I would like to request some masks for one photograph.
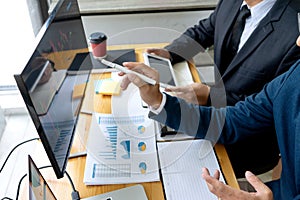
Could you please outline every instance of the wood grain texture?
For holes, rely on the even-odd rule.
[[[104,113],[111,113],[111,96],[105,95],[95,94],[93,85],[94,80],[110,77],[110,73],[106,73],[102,74],[91,74],[85,93],[82,109],[83,112],[80,113],[71,152],[71,154],[86,151],[86,143],[88,135],[90,123],[91,123],[91,113],[94,111]],[[71,176],[77,190],[80,192],[81,198],[92,196],[133,185],[135,184],[95,185],[97,186],[88,186],[83,183],[86,156],[69,159],[67,167],[67,171]],[[71,199],[71,186],[67,178],[57,179],[52,169],[44,169],[42,172],[53,191],[58,198],[66,200]],[[223,173],[228,185],[237,188],[239,188],[229,159],[226,151],[223,145],[217,144],[214,148]],[[163,186],[161,181],[157,182],[141,183],[145,190],[149,200],[163,200],[164,198]],[[144,52],[146,48],[153,47],[162,47],[167,44],[141,44],[139,45],[132,45],[112,46],[107,49],[122,49],[135,48],[137,61],[143,62],[142,52]],[[200,82],[199,78],[194,65],[190,63],[190,68],[196,82]],[[38,149],[35,159],[42,160],[46,158],[45,154],[41,153],[42,151]],[[25,188],[26,180],[21,193],[22,199],[29,199]],[[73,55],[75,52],[69,52]]]

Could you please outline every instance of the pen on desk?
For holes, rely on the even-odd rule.
[[[110,66],[108,67],[114,68],[118,70],[127,74],[134,74],[136,75],[144,81],[149,84],[154,85],[156,84],[156,81],[144,75],[134,71],[128,69],[122,66],[112,62],[108,61],[104,59],[102,59],[101,62],[105,65]]]

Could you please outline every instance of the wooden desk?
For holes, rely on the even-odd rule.
[[[83,179],[85,166],[86,157],[79,157],[68,160],[67,171],[71,176],[77,190],[80,192],[81,198],[92,196],[129,186],[135,184],[126,184],[87,186],[83,183]],[[102,95],[94,95],[94,88],[93,80],[110,77],[110,73],[105,73],[103,74],[92,74],[86,89],[86,94],[83,102],[82,109],[104,113],[111,113],[111,97]],[[85,151],[85,146],[89,130],[89,126],[91,121],[91,114],[81,113],[79,117],[76,133],[71,151],[73,153]],[[71,187],[66,177],[57,180],[55,176],[51,170],[44,170],[43,173],[50,186],[56,195],[61,199],[70,199]],[[217,144],[214,148],[220,164],[222,171],[227,182],[231,187],[239,188],[231,165],[225,149],[223,145]],[[152,182],[148,183],[141,183],[145,190],[149,200],[160,200],[164,199],[164,195],[162,182]],[[126,45],[109,47],[110,50],[117,49],[123,49],[134,48],[136,51],[136,55],[137,61],[143,61],[142,53],[146,47],[161,47],[166,45],[164,44],[148,44],[146,45]],[[196,75],[196,70],[194,66],[190,66],[192,73]],[[198,76],[194,76],[196,82],[200,82]]]

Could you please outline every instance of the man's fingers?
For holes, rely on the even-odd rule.
[[[120,86],[122,90],[126,90],[128,86],[131,82],[128,78],[129,77],[125,76],[124,77],[121,82]]]
[[[256,176],[251,172],[249,171],[248,170],[245,174],[245,176],[247,180],[254,188],[257,192],[268,192],[270,189]]]
[[[250,172],[246,172],[246,178],[249,182],[256,190],[258,192],[251,193],[240,190],[238,190],[227,185],[218,180],[220,174],[219,172],[215,172],[213,178],[210,174],[207,168],[203,168],[202,171],[202,176],[203,178],[206,182],[210,191],[218,197],[222,199],[223,200],[230,200],[251,199],[264,199],[269,200],[273,199],[273,195],[271,190],[257,177]]]
[[[245,174],[247,181],[253,186],[256,191],[255,195],[259,197],[264,197],[260,199],[272,200],[273,198],[273,194],[272,192],[259,178],[249,171],[248,170]]]
[[[206,182],[210,191],[214,194],[218,196],[219,196],[220,193],[225,192],[227,191],[223,191],[227,188],[222,187],[225,185],[223,184],[217,179],[211,176],[210,175],[210,174],[207,168],[203,168],[202,171],[202,176],[203,178]]]
[[[300,36],[298,37],[296,42],[299,47],[300,47]]]
[[[220,171],[218,170],[216,170],[214,174],[214,179],[215,177],[218,181],[220,177]]]
[[[209,175],[210,176],[209,170],[206,168],[202,168],[202,173],[206,175]]]
[[[202,171],[202,176],[208,184],[213,185],[219,184],[219,180],[214,177],[211,177],[208,169],[207,168],[203,168]]]
[[[120,88],[121,86],[122,90],[126,90],[129,84],[132,82],[138,86],[138,87],[142,85],[143,84],[144,84],[136,75],[132,74],[125,74],[122,72],[118,73],[121,75],[125,75],[120,85]],[[125,62],[124,61],[123,66],[126,67],[131,70],[140,65],[141,65],[141,63],[135,62]]]
[[[142,65],[142,63],[136,62],[124,62],[123,65],[124,66],[131,70],[138,66]]]
[[[159,52],[160,49],[156,48],[150,48],[146,49],[146,52],[149,53],[154,53],[154,54],[158,52]]]
[[[220,175],[219,171],[214,173],[214,177],[210,176],[209,171],[205,168],[203,168],[202,171],[203,172],[202,176],[203,178],[206,182],[210,191],[215,195],[221,199],[224,200],[231,200],[250,199],[248,198],[252,196],[251,195],[243,191],[235,189],[227,185],[226,185],[217,179],[218,176],[218,179]]]
[[[145,51],[150,54],[154,54],[168,59],[170,58],[170,55],[168,51],[164,49],[158,48],[150,48]]]
[[[184,86],[175,86],[177,87],[173,86],[175,87],[170,87],[166,89],[170,92],[174,92],[179,93],[187,92],[187,88]]]
[[[138,87],[149,85],[149,84],[142,80],[135,72],[139,73],[140,74],[153,79],[157,81],[159,78],[155,69],[151,68],[143,63],[135,62],[124,62],[123,65],[125,67],[132,71],[131,72],[127,72],[126,76],[124,77],[124,81],[122,81],[121,86],[122,89],[126,89],[129,83],[128,82],[128,81],[133,83]]]

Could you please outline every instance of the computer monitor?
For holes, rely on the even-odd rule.
[[[28,168],[29,188],[29,200],[55,200],[57,199],[51,189],[42,175],[36,165],[32,159],[30,155],[28,155]]]
[[[36,128],[42,143],[58,179],[63,177],[73,139],[79,112],[83,99],[85,88],[89,75],[88,69],[92,68],[91,60],[80,14],[77,0],[60,0],[55,7],[44,24],[37,36],[37,42],[35,47],[32,52],[32,55],[21,73],[14,76],[27,108]],[[71,65],[74,69],[74,64],[79,65],[78,70],[84,69],[84,73],[66,73]],[[86,53],[86,56],[82,57],[82,53]],[[80,54],[80,63],[77,59]]]
[[[54,194],[44,178],[41,173],[39,169],[34,162],[30,155],[28,155],[28,162],[29,166],[28,171],[29,171],[28,175],[29,179],[29,200],[56,200],[59,198],[54,195]],[[124,188],[116,190],[86,198],[82,199],[83,200],[148,200],[147,196],[143,187],[140,183],[135,185]]]

